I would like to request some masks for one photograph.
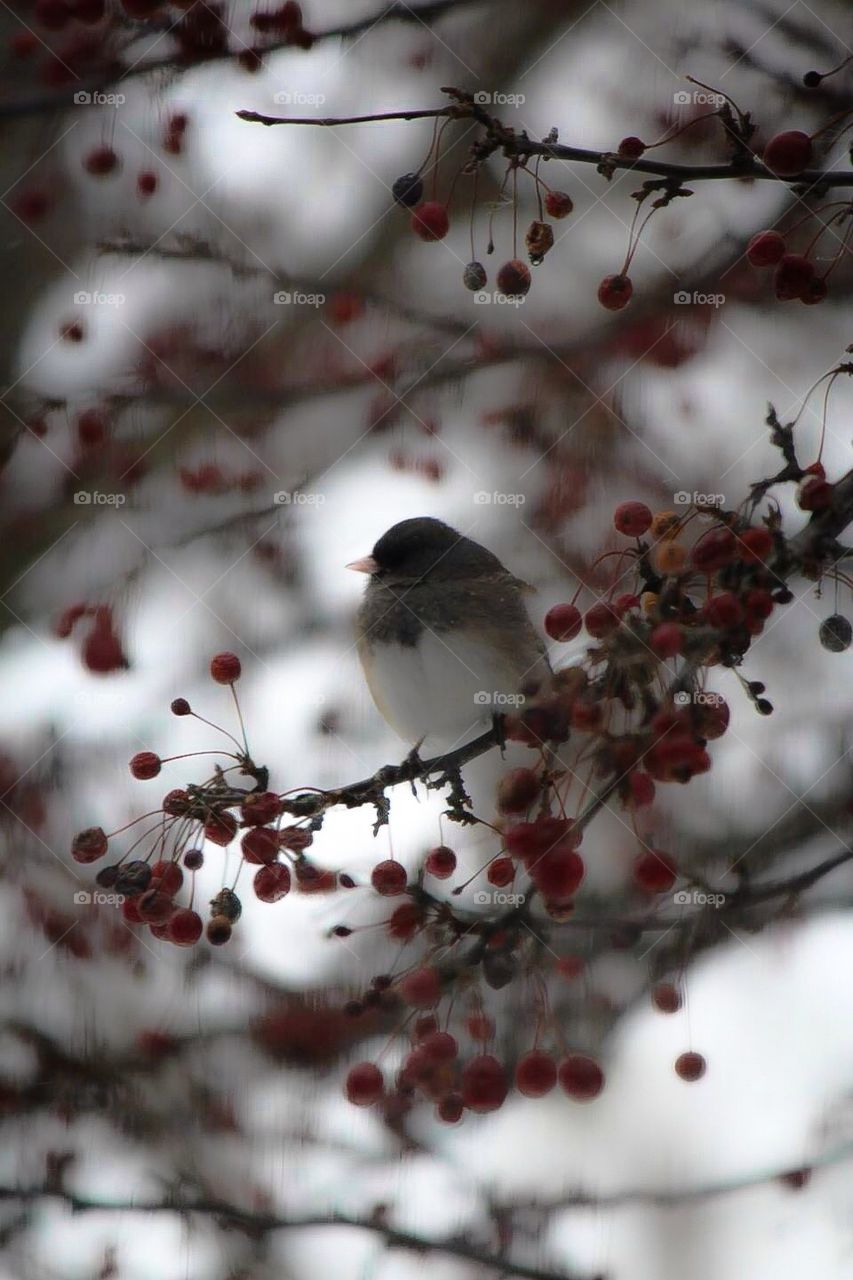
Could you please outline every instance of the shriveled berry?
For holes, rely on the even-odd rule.
[[[183,883],[183,874],[179,865],[171,860],[159,860],[152,865],[151,870],[152,881],[161,891],[173,896],[179,891]]]
[[[134,777],[140,780],[146,780],[157,776],[161,770],[161,760],[154,752],[144,751],[133,756],[129,763],[130,771]]]
[[[539,265],[549,250],[553,247],[554,241],[553,229],[550,224],[535,219],[530,225],[525,236],[525,244],[528,251],[530,263],[534,265]]]
[[[429,242],[441,240],[446,236],[449,230],[449,217],[445,206],[435,201],[428,201],[415,208],[412,215],[411,226],[414,233],[423,240]]]
[[[224,916],[234,924],[239,919],[242,913],[242,904],[234,891],[224,886],[210,902],[212,914]]]
[[[170,816],[182,816],[189,812],[191,803],[187,791],[182,789],[174,789],[167,793],[162,802],[162,808],[163,812]]]
[[[120,867],[115,883],[116,890],[127,898],[137,897],[147,889],[152,879],[152,873],[150,865],[146,862],[141,860],[134,860]]]
[[[269,865],[276,862],[279,854],[279,839],[278,834],[274,829],[263,827],[254,827],[243,835],[241,839],[241,847],[243,855],[247,863],[258,865]]]
[[[633,292],[633,286],[629,277],[621,274],[613,274],[604,278],[599,286],[597,295],[599,303],[608,310],[617,311],[623,309],[629,302]]]
[[[225,685],[233,684],[241,675],[241,666],[240,659],[234,654],[230,652],[223,652],[214,656],[210,663],[210,675],[218,683]]]
[[[406,173],[395,180],[392,187],[392,196],[397,203],[411,208],[419,204],[423,196],[423,181],[417,173]]]
[[[487,283],[487,274],[485,269],[481,263],[477,261],[471,261],[465,267],[463,273],[463,283],[465,288],[473,292],[481,291]]]
[[[72,843],[72,856],[77,863],[87,864],[99,859],[106,854],[108,846],[108,839],[102,828],[94,827],[85,830],[76,835]]]
[[[496,279],[497,292],[507,297],[523,297],[528,293],[531,283],[531,276],[530,271],[526,264],[516,258],[507,262],[499,269]]]
[[[834,614],[824,620],[820,625],[819,634],[820,643],[825,649],[836,653],[845,651],[849,648],[853,639],[853,628],[850,621],[844,616],[839,614]]]
[[[275,864],[270,866],[264,866],[256,873],[253,883],[254,891],[259,900],[270,903],[278,901],[290,891],[291,879],[289,868],[283,864]]]
[[[195,849],[187,850],[183,857],[183,863],[185,868],[190,871],[195,871],[200,869],[204,863],[204,855],[202,849]]]
[[[384,1083],[382,1074],[379,1068],[373,1063],[365,1061],[354,1065],[348,1072],[345,1083],[345,1094],[350,1103],[359,1106],[368,1106],[377,1102],[382,1096],[384,1089]]]
[[[546,615],[544,622],[546,632],[551,639],[561,642],[568,642],[578,635],[581,629],[583,620],[579,609],[571,603],[554,605]]]

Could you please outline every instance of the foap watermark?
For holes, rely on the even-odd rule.
[[[326,301],[326,295],[319,293],[305,293],[298,291],[288,291],[284,290],[275,292],[273,300],[276,305],[286,305],[309,306],[317,308],[322,307]]]
[[[495,491],[476,491],[473,496],[474,505],[503,505],[521,507],[526,501],[526,496],[521,493],[511,493]]]
[[[673,300],[676,305],[694,305],[719,307],[725,304],[725,294],[711,294],[694,291],[679,290],[674,293]]]
[[[690,91],[686,90],[675,91],[673,95],[673,103],[677,106],[697,105],[717,107],[722,107],[726,101],[725,95],[702,89]]]
[[[673,697],[674,704],[678,706],[687,706],[691,704],[698,706],[721,708],[726,704],[722,695],[712,691],[697,690],[692,693],[682,690],[675,693]]]
[[[276,92],[273,96],[273,100],[277,105],[296,106],[320,106],[326,103],[326,96],[322,93],[308,93],[297,90],[283,90]]]
[[[523,705],[527,698],[522,694],[510,694],[500,691],[493,691],[479,690],[474,695],[474,705],[479,706],[504,707],[518,707]]]
[[[98,291],[81,290],[76,292],[73,296],[74,305],[121,306],[126,303],[126,295],[119,293],[109,293]]]
[[[107,493],[95,490],[95,491],[80,490],[75,492],[73,496],[73,504],[83,506],[93,505],[100,506],[109,506],[122,507],[126,502],[126,495],[121,493]]]
[[[479,905],[521,906],[525,900],[525,894],[509,893],[499,890],[478,890],[473,896],[473,901]]]
[[[720,909],[725,903],[727,895],[720,893],[710,893],[700,890],[678,890],[673,895],[673,900],[676,905],[683,906],[691,905],[700,906],[712,906]]]
[[[675,505],[716,506],[721,508],[725,501],[725,495],[720,493],[704,493],[697,491],[678,491],[673,494],[673,501]]]
[[[519,306],[523,305],[526,300],[525,296],[517,295],[506,295],[496,290],[492,291],[480,290],[473,294],[473,302],[478,305],[485,305],[494,304],[498,305]]]
[[[74,105],[87,105],[120,107],[126,103],[126,95],[119,93],[107,93],[99,91],[87,91],[81,90],[74,93],[73,98]]]
[[[274,494],[274,505],[287,505],[320,506],[325,502],[325,495],[318,493],[307,492],[299,490],[292,491],[279,491]]]
[[[522,106],[526,100],[525,95],[516,93],[507,93],[500,91],[491,92],[485,91],[474,92],[473,99],[475,105],[484,106],[490,105],[515,107]]]
[[[117,893],[108,893],[98,890],[91,892],[84,890],[77,890],[73,896],[73,900],[76,905],[91,905],[122,906],[125,901],[125,896]]]

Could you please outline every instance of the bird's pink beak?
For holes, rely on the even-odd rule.
[[[378,572],[380,566],[376,560],[371,556],[367,556],[361,558],[346,565],[348,569],[364,573],[371,574]]]

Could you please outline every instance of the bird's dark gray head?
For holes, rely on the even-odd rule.
[[[405,520],[393,526],[375,544],[371,556],[377,567],[374,575],[379,578],[443,580],[508,573],[497,557],[479,544],[439,520],[427,516]]]

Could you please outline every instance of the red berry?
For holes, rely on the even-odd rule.
[[[799,296],[799,300],[807,305],[814,305],[824,301],[828,294],[828,288],[825,278],[821,278],[813,277],[805,289]]]
[[[543,1051],[533,1050],[523,1056],[516,1065],[515,1081],[517,1089],[525,1096],[533,1098],[542,1097],[552,1090],[557,1080],[557,1067],[553,1058]]]
[[[601,305],[607,309],[615,311],[623,309],[630,300],[633,292],[633,286],[630,278],[621,274],[614,274],[604,278],[598,288],[598,299]]]
[[[93,176],[105,176],[117,170],[120,164],[118,155],[111,147],[104,145],[94,149],[84,157],[83,164],[86,171]]]
[[[503,888],[511,884],[515,877],[516,871],[515,863],[509,857],[500,857],[495,859],[490,863],[487,873],[487,877],[490,883],[496,887]]]
[[[204,855],[202,850],[198,849],[190,849],[184,854],[183,861],[185,868],[191,871],[199,870],[204,864]]]
[[[531,822],[519,823],[505,831],[504,840],[508,853],[526,863],[542,854],[557,848],[574,848],[580,845],[582,838],[582,832],[578,832],[571,820],[546,816]]]
[[[701,1054],[689,1051],[680,1055],[675,1062],[675,1071],[684,1081],[693,1082],[701,1078],[705,1073],[707,1066],[706,1061]]]
[[[647,147],[641,139],[635,136],[629,136],[621,140],[618,149],[618,153],[620,157],[631,159],[636,159],[642,156]]]
[[[438,971],[430,966],[423,966],[413,971],[404,977],[400,983],[399,990],[400,994],[406,1003],[418,1008],[431,1008],[437,1004],[441,995],[441,981]]]
[[[212,945],[217,946],[223,945],[229,941],[232,933],[232,923],[225,915],[217,915],[210,919],[206,928],[206,938]]]
[[[170,918],[174,910],[174,906],[171,895],[162,891],[158,888],[147,889],[137,900],[137,905],[140,919],[150,924],[161,925],[166,923]]]
[[[108,846],[108,839],[102,828],[95,827],[84,830],[74,837],[72,845],[72,857],[79,863],[87,864],[99,859],[106,854]]]
[[[193,946],[199,939],[203,931],[203,922],[201,916],[196,912],[188,908],[178,908],[170,918],[167,927],[169,939],[178,946]]]
[[[411,227],[415,234],[425,241],[435,241],[443,239],[447,235],[449,228],[449,219],[445,206],[435,201],[429,201],[418,206],[413,212],[411,220]]]
[[[461,1092],[464,1105],[470,1110],[480,1113],[486,1113],[500,1108],[507,1095],[508,1087],[504,1068],[493,1055],[479,1055],[468,1061],[463,1069],[461,1079]]]
[[[376,892],[383,896],[396,896],[405,892],[408,879],[405,867],[394,859],[390,859],[379,863],[373,869],[371,875],[371,882]]]
[[[545,207],[549,216],[556,219],[560,219],[569,215],[573,210],[573,202],[571,198],[567,193],[560,191],[549,191],[545,198]]]
[[[345,1089],[346,1096],[351,1103],[358,1106],[368,1106],[377,1102],[383,1096],[384,1084],[382,1073],[374,1063],[364,1061],[355,1065],[349,1070],[346,1078]]]
[[[602,638],[610,634],[619,626],[620,617],[610,604],[603,602],[599,602],[588,610],[584,619],[586,628],[590,635],[596,638]]]
[[[675,656],[680,653],[683,647],[683,633],[679,625],[671,622],[661,624],[654,628],[650,635],[649,642],[652,651],[660,658],[664,659]]]
[[[788,130],[780,133],[771,138],[764,149],[763,158],[765,164],[772,172],[784,177],[794,177],[806,169],[812,158],[812,141],[807,133],[797,130]]]
[[[77,420],[77,434],[81,445],[85,447],[94,447],[102,444],[106,437],[107,431],[107,422],[105,416],[97,410],[91,409],[82,413]]]
[[[431,875],[438,879],[447,879],[454,873],[457,863],[456,855],[453,850],[446,846],[438,846],[430,851],[425,860],[425,870]]]
[[[210,663],[210,673],[213,679],[218,683],[225,685],[233,684],[241,676],[241,665],[240,660],[235,654],[226,651],[215,655]]]
[[[497,807],[502,814],[516,814],[525,813],[532,804],[542,795],[542,780],[533,769],[520,767],[510,771],[501,778],[497,793]]]
[[[137,192],[141,198],[148,198],[156,191],[159,181],[158,176],[155,172],[148,170],[140,172],[137,177]]]
[[[146,780],[157,776],[161,770],[161,759],[153,752],[146,751],[137,753],[130,761],[129,766],[132,775],[139,780]]]
[[[417,903],[406,901],[394,909],[386,927],[389,936],[400,941],[406,941],[417,933],[423,921],[423,915],[421,907]]]
[[[418,1041],[423,1039],[435,1032],[439,1030],[438,1019],[433,1015],[422,1015],[415,1020],[412,1033],[414,1041]]]
[[[243,835],[241,842],[241,847],[245,862],[256,865],[269,865],[276,862],[279,854],[279,841],[278,834],[275,830],[265,827],[254,827]]]
[[[430,1060],[436,1062],[452,1061],[458,1055],[458,1045],[454,1036],[446,1032],[436,1030],[421,1038],[420,1047],[425,1056]]]
[[[646,850],[635,858],[633,866],[633,876],[636,884],[645,891],[656,894],[664,892],[671,888],[676,879],[677,869],[673,859],[667,854],[660,851]]]
[[[177,698],[172,701],[170,708],[173,715],[179,716],[183,716],[191,714],[191,706],[185,698]]]
[[[696,569],[708,573],[712,573],[728,565],[734,558],[737,548],[735,536],[728,528],[719,528],[711,531],[697,542],[692,548],[690,556],[691,565]]]
[[[60,329],[60,335],[64,340],[74,342],[79,342],[83,340],[85,336],[85,329],[81,322],[77,321],[63,323]]]
[[[595,1060],[583,1054],[569,1054],[558,1066],[558,1079],[561,1087],[568,1096],[580,1101],[592,1100],[600,1094],[604,1086],[604,1075],[601,1068]]]
[[[531,285],[531,272],[525,263],[516,258],[505,263],[499,270],[496,277],[496,284],[498,292],[504,296],[511,297],[524,297],[528,292]]]
[[[765,561],[773,546],[773,539],[768,529],[761,527],[753,527],[745,530],[738,535],[738,555],[745,560]]]
[[[682,1007],[682,997],[677,988],[671,983],[659,983],[652,991],[651,996],[653,1005],[659,1012],[670,1014],[677,1012]]]
[[[785,253],[778,262],[774,276],[774,288],[778,300],[792,300],[801,297],[813,281],[814,273],[814,266],[804,255]]]
[[[173,896],[179,891],[183,883],[183,874],[179,865],[171,860],[158,860],[151,868],[152,885],[156,879],[158,888],[163,892]]]
[[[256,874],[253,881],[254,891],[259,900],[270,903],[278,901],[290,891],[291,881],[289,868],[283,864],[274,864],[267,866],[263,866]]]
[[[551,639],[561,642],[568,642],[579,634],[582,624],[582,615],[575,605],[569,603],[554,605],[546,615],[544,622],[546,632]]]
[[[781,234],[772,230],[764,230],[753,236],[749,242],[746,252],[747,258],[751,265],[758,267],[771,266],[778,263],[785,252],[785,240]]]
[[[23,222],[30,224],[40,221],[51,209],[53,202],[50,195],[45,191],[38,189],[31,189],[20,192],[10,200],[10,206],[14,214]]]
[[[705,610],[708,620],[712,626],[724,629],[730,629],[739,625],[743,621],[744,611],[739,598],[731,592],[723,592],[708,601]]]
[[[137,900],[135,897],[131,898],[126,897],[121,907],[122,915],[125,922],[133,924],[139,924],[143,923],[137,907]]]
[[[655,796],[655,787],[654,782],[648,774],[633,770],[627,777],[628,793],[625,803],[630,806],[636,808],[642,807],[652,803]]]
[[[204,827],[205,838],[223,847],[227,846],[235,836],[238,828],[237,821],[231,813],[224,812],[217,815],[210,816],[206,821]]]
[[[161,806],[164,813],[170,816],[183,816],[188,813],[190,806],[190,802],[188,792],[182,789],[174,789],[168,793],[164,798]]]
[[[548,901],[556,903],[565,903],[575,894],[583,879],[585,869],[582,858],[576,851],[558,845],[538,858],[528,866],[528,871],[535,885]]]
[[[614,524],[617,531],[628,536],[641,537],[652,525],[653,514],[646,504],[638,501],[627,501],[619,505],[614,514]]]

